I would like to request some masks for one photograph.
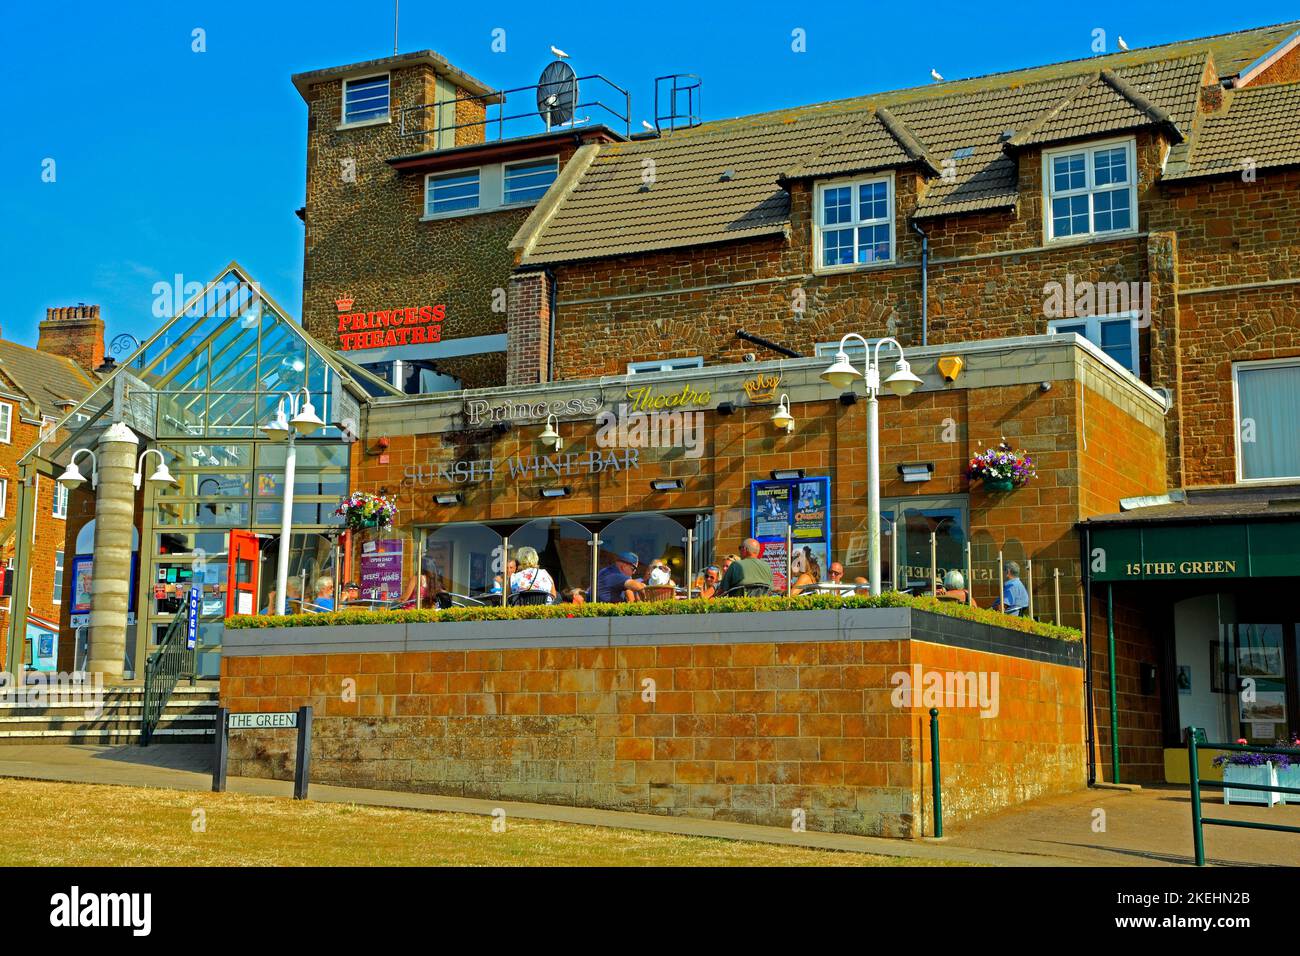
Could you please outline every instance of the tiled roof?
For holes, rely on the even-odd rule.
[[[1168,164],[1163,179],[1170,180],[1243,172],[1248,160],[1257,169],[1300,164],[1300,83],[1243,88],[1225,93],[1225,110],[1219,114],[1205,117],[1195,141],[1181,162]]]
[[[44,352],[6,340],[0,340],[0,372],[30,399],[26,412],[59,418],[68,410],[59,403],[78,402],[89,392],[96,381],[69,358]]]
[[[1293,34],[1296,23],[982,77],[948,82],[705,124],[655,138],[601,146],[587,171],[560,200],[553,214],[525,244],[524,265],[628,254],[783,233],[789,226],[789,195],[780,185],[787,179],[841,174],[920,163],[931,176],[915,215],[925,217],[1011,206],[1017,201],[1017,166],[1012,139],[1028,130],[1023,145],[1035,145],[1159,124],[1186,136],[1193,128],[1202,76],[1211,58],[1221,78],[1235,74]]]

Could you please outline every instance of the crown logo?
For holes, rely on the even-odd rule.
[[[355,301],[353,295],[349,292],[342,292],[336,297],[335,302],[339,312],[345,312],[351,309]]]
[[[781,375],[771,376],[758,375],[754,378],[745,382],[743,386],[751,402],[758,403],[771,401],[775,396],[776,391],[782,379]]]

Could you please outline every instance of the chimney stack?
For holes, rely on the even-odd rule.
[[[104,335],[105,325],[100,316],[100,306],[81,303],[74,306],[47,308],[47,317],[39,326],[38,350],[72,359],[86,372],[92,373],[103,363],[105,351]]]

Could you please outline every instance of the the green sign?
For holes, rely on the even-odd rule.
[[[1300,576],[1300,521],[1251,523],[1242,522],[1114,527],[1097,527],[1092,530],[1090,564],[1093,579],[1097,581],[1145,581]]]

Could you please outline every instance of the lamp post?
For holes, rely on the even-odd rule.
[[[899,357],[895,370],[883,381],[893,394],[903,397],[912,393],[923,381],[911,371],[900,343],[892,337],[881,338],[874,347],[858,333],[849,333],[842,337],[834,362],[820,377],[841,391],[850,389],[857,380],[865,378],[868,395],[868,504],[869,578],[871,594],[881,594],[879,425],[878,394],[881,386],[880,369],[880,348],[887,343],[898,349]],[[865,354],[865,374],[858,371],[851,363],[843,347],[851,338],[863,343]]]
[[[312,435],[324,425],[312,405],[308,389],[304,386],[299,390],[303,396],[301,403],[297,392],[285,392],[278,405],[275,417],[262,426],[262,430],[271,441],[287,441],[282,518],[277,567],[275,615],[285,614],[289,556],[292,533],[292,518],[296,464],[296,437]],[[292,418],[286,420],[286,401]]]

